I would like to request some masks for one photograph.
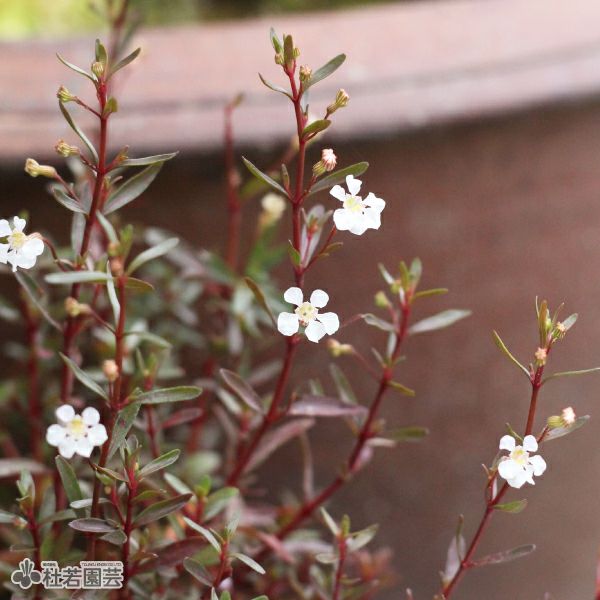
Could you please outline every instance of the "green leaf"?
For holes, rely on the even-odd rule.
[[[174,449],[156,458],[146,465],[139,471],[138,476],[141,479],[167,467],[174,463],[178,460],[181,451],[178,449]]]
[[[291,95],[287,90],[280,86],[272,83],[267,80],[259,73],[259,77],[264,85],[270,89],[276,92],[283,94],[289,98],[292,99]]]
[[[394,389],[407,396],[414,397],[417,393],[412,389],[396,381],[389,381],[389,385]]]
[[[125,440],[131,428],[141,406],[139,402],[134,402],[129,404],[119,411],[113,429],[107,459],[108,461],[119,448]]]
[[[107,62],[107,54],[106,50],[104,46],[99,39],[95,39],[95,60],[105,66],[106,66]]]
[[[543,439],[544,442],[553,440],[562,437],[571,433],[582,427],[584,425],[589,421],[590,417],[589,415],[583,415],[585,416],[578,417],[572,425],[565,427],[551,428],[546,434]]]
[[[412,335],[433,331],[448,327],[461,320],[471,315],[471,311],[467,310],[450,309],[419,321],[409,328],[408,332]]]
[[[86,209],[74,199],[65,192],[64,190],[57,187],[52,187],[52,193],[53,197],[63,206],[69,210],[78,213],[87,214]]]
[[[513,514],[517,514],[521,512],[526,508],[527,504],[527,499],[518,500],[507,503],[501,504],[496,504],[492,506],[496,510]]]
[[[135,292],[144,293],[152,292],[154,289],[153,285],[145,281],[132,277],[128,277],[125,283],[125,287],[130,290]]]
[[[244,280],[246,284],[250,289],[253,293],[257,302],[263,309],[267,313],[271,320],[274,327],[276,327],[276,321],[275,317],[266,300],[266,298],[260,287],[254,280],[249,277],[245,277]]]
[[[231,500],[239,495],[239,490],[234,487],[224,487],[209,495],[206,502],[204,513],[204,517],[206,520],[210,520],[219,514],[228,505]]]
[[[82,75],[89,79],[90,81],[95,82],[94,78],[88,73],[81,68],[65,60],[61,55],[57,53],[56,55],[60,62],[61,62],[70,69],[81,75]]]
[[[502,340],[497,332],[493,330],[493,335],[495,343],[500,350],[516,365],[525,373],[528,379],[530,378],[530,374],[527,368],[519,362],[509,350]]]
[[[552,374],[547,377],[543,379],[542,383],[546,383],[548,381],[561,377],[567,377],[583,375],[591,373],[600,371],[600,366],[595,368],[591,368],[589,369],[560,372]]]
[[[250,557],[242,553],[233,552],[229,555],[233,558],[236,558],[258,573],[264,575],[266,572],[264,568]]]
[[[5,524],[11,524],[17,526],[25,526],[27,523],[27,521],[21,517],[15,514],[2,510],[0,510],[0,523]]]
[[[170,160],[179,154],[177,151],[172,153],[168,153],[137,158],[128,158],[124,160],[119,163],[119,167],[130,167],[145,166],[152,165],[158,163],[163,163]]]
[[[96,150],[93,144],[85,134],[74,121],[66,108],[62,102],[59,102],[59,107],[65,119],[70,126],[87,147],[95,162],[98,163],[98,155]]]
[[[187,526],[194,530],[202,535],[215,550],[219,553],[221,552],[221,546],[212,532],[193,521],[187,517],[184,516],[183,519]]]
[[[418,426],[409,426],[395,429],[386,434],[386,437],[396,442],[411,442],[420,441],[429,434],[429,430],[427,428]]]
[[[221,369],[220,372],[221,376],[230,389],[235,392],[238,397],[251,409],[261,414],[264,413],[263,407],[260,398],[250,385],[237,374],[235,372],[225,369]]]
[[[128,55],[116,64],[110,68],[110,70],[107,80],[111,77],[117,72],[129,64],[134,60],[135,60],[140,53],[142,48],[138,48]]]
[[[179,244],[179,238],[170,238],[158,244],[149,248],[141,253],[134,259],[133,259],[125,272],[129,275],[134,272],[144,264],[169,252]]]
[[[294,247],[291,241],[289,241],[288,250],[289,255],[293,265],[296,266],[300,266],[302,260],[299,251],[295,248]]]
[[[85,271],[60,272],[48,274],[45,277],[46,282],[57,285],[71,285],[75,283],[104,283],[111,277],[105,273],[98,271]]]
[[[325,508],[321,506],[320,512],[325,524],[328,528],[332,534],[332,535],[337,537],[340,533],[340,529],[338,525],[333,518]]]
[[[339,183],[343,182],[349,174],[356,177],[362,175],[369,167],[369,162],[360,162],[339,170],[335,171],[323,178],[313,185],[309,192],[309,195],[316,193],[322,190],[330,188]]]
[[[163,165],[163,161],[148,166],[139,173],[129,179],[110,195],[106,203],[103,211],[105,215],[109,214],[120,209],[134,200],[144,193],[157,176]]]
[[[327,63],[312,73],[311,77],[304,87],[307,89],[334,73],[344,62],[346,58],[346,54],[339,54]]]
[[[55,319],[52,318],[47,309],[38,297],[33,288],[36,285],[37,289],[41,289],[31,277],[25,273],[17,271],[14,275],[16,279],[23,289],[30,300],[37,308],[51,326],[61,332],[62,328]]]
[[[127,540],[127,536],[123,530],[119,529],[115,529],[114,531],[107,533],[98,538],[114,545],[120,546],[124,544]]]
[[[301,137],[304,138],[315,135],[320,132],[325,130],[331,125],[331,121],[323,119],[314,121],[305,127],[301,134]]]
[[[177,387],[156,389],[141,394],[135,398],[135,402],[144,405],[153,405],[157,404],[192,400],[198,397],[202,392],[201,388],[194,386],[179,386]]]
[[[96,217],[102,227],[108,238],[111,243],[117,244],[119,243],[119,239],[115,229],[108,219],[99,211],[96,211]]]
[[[146,508],[135,517],[134,522],[134,527],[139,527],[164,517],[182,508],[188,503],[192,496],[192,494],[183,494],[169,499],[158,502]]]
[[[384,331],[389,332],[395,332],[395,328],[393,324],[380,318],[375,315],[370,313],[366,313],[361,315],[362,319],[369,325],[377,328]]]
[[[378,525],[374,524],[360,531],[353,533],[348,541],[348,548],[351,552],[355,552],[359,550],[368,544],[375,536],[378,530]]]
[[[63,354],[59,353],[62,359],[70,369],[78,380],[86,387],[99,396],[108,401],[109,397],[102,387],[97,383],[72,360]]]
[[[472,567],[477,567],[504,563],[519,559],[535,551],[536,546],[532,544],[524,545],[513,549],[492,554],[471,562]]]
[[[61,456],[57,456],[55,459],[56,466],[58,471],[69,503],[71,504],[77,501],[81,501],[84,497],[74,470],[69,462]]]
[[[346,376],[338,366],[332,363],[330,366],[330,372],[333,379],[340,398],[347,404],[357,405],[358,401],[350,383]]]
[[[80,519],[76,519],[68,524],[73,529],[84,532],[93,533],[106,533],[115,531],[116,528],[106,521],[98,518],[84,518]]]
[[[422,298],[433,296],[442,295],[446,294],[449,290],[446,288],[433,288],[416,292],[413,296],[413,299]]]
[[[189,557],[184,559],[183,564],[185,570],[204,585],[208,587],[212,586],[212,578],[210,574],[200,562]]]
[[[250,172],[258,179],[262,181],[286,197],[288,197],[286,190],[277,182],[269,176],[261,171],[252,163],[244,157],[242,157],[243,162]]]

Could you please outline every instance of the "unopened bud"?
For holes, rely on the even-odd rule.
[[[259,220],[259,227],[261,230],[274,224],[280,220],[285,210],[286,206],[285,200],[281,195],[274,193],[268,193],[263,198],[261,202],[262,211]]]
[[[63,103],[67,103],[73,101],[74,101],[78,98],[70,92],[65,86],[60,86],[56,94],[58,99]]]
[[[284,58],[282,53],[279,53],[275,55],[274,59],[276,64],[279,65],[283,65],[284,63]]]
[[[556,338],[561,339],[566,335],[567,329],[565,325],[561,322],[558,322],[555,327],[555,329],[554,334]]]
[[[352,345],[346,344],[341,343],[334,339],[327,339],[327,347],[333,357],[337,358],[343,355],[349,355],[354,353],[354,349]]]
[[[538,348],[534,354],[536,361],[539,365],[545,365],[547,357],[547,350],[544,348]]]
[[[60,155],[66,158],[70,156],[77,155],[80,153],[79,149],[75,146],[70,145],[62,139],[56,143],[55,147],[55,151]]]
[[[119,369],[115,361],[111,359],[104,361],[102,368],[103,373],[107,380],[111,383],[115,382],[119,376]]]
[[[119,276],[123,274],[124,270],[124,263],[121,257],[115,256],[110,259],[110,265],[111,271],[115,276]]]
[[[33,177],[41,176],[50,178],[55,180],[57,173],[54,167],[46,165],[40,165],[38,162],[31,158],[27,158],[25,165],[25,172]]]
[[[103,63],[98,61],[96,61],[92,63],[91,68],[93,74],[99,79],[101,79],[104,74],[105,70],[105,67]]]
[[[327,112],[331,114],[340,108],[347,106],[349,99],[349,95],[344,89],[340,89],[337,93],[334,102],[330,104],[327,108]]]
[[[312,69],[308,66],[304,65],[302,66],[301,66],[299,71],[300,81],[304,83],[309,81],[312,75]]]
[[[574,424],[576,420],[576,415],[572,407],[567,407],[562,410],[561,417],[565,425],[569,426]]]
[[[391,305],[391,303],[384,291],[380,291],[375,294],[374,299],[375,305],[379,308],[389,308]]]
[[[334,149],[322,149],[322,155],[321,160],[325,166],[327,172],[332,171],[336,166],[337,162],[337,158],[333,150]]]
[[[81,315],[88,314],[90,311],[90,307],[86,304],[79,303],[76,299],[72,297],[67,297],[64,304],[67,315],[73,318],[75,318]]]

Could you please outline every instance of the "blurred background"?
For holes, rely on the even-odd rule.
[[[318,113],[342,86],[352,97],[318,147],[333,147],[342,166],[366,159],[371,163],[364,185],[388,202],[381,230],[356,239],[345,235],[343,251],[316,267],[307,286],[326,287],[343,316],[371,310],[373,294],[382,287],[377,270],[378,260],[395,270],[398,260],[419,256],[424,264],[424,286],[451,288],[448,297],[422,301],[419,316],[452,307],[472,309],[473,316],[450,329],[410,339],[398,379],[418,391],[415,399],[389,395],[384,413],[392,425],[424,425],[432,431],[426,442],[376,454],[373,464],[332,503],[331,513],[350,512],[357,527],[380,521],[379,545],[393,548],[398,585],[381,598],[397,599],[405,586],[413,587],[416,600],[433,596],[458,514],[465,514],[466,534],[471,536],[482,512],[483,463],[492,460],[506,421],[522,428],[528,405],[528,384],[492,343],[491,331],[496,328],[516,355],[527,363],[536,349],[534,298],[547,297],[553,308],[562,302],[581,318],[553,354],[549,369],[559,371],[600,365],[599,269],[600,261],[600,3],[593,0],[450,0],[399,2],[268,0],[141,0],[135,4],[145,22],[134,43],[143,47],[142,56],[118,83],[119,112],[114,119],[112,144],[131,144],[131,156],[180,149],[180,156],[167,164],[147,195],[125,211],[130,220],[167,226],[189,241],[218,250],[225,218],[222,107],[240,91],[246,96],[234,117],[237,152],[264,166],[282,152],[294,130],[289,106],[259,83],[257,71],[274,81],[279,76],[268,39],[269,26],[292,35],[302,51],[301,63],[317,67],[342,51],[348,54],[347,62],[311,99]],[[481,555],[533,542],[538,551],[519,562],[470,572],[455,595],[462,600],[542,600],[548,591],[555,600],[592,599],[600,535],[600,417],[598,376],[554,381],[543,390],[539,421],[568,405],[593,419],[582,431],[543,448],[549,469],[536,485],[511,494],[511,499],[529,498],[529,507],[520,515],[497,514],[480,549]],[[4,216],[26,207],[33,214],[33,227],[66,236],[65,212],[21,169],[26,155],[58,164],[51,149],[58,138],[72,139],[56,108],[55,91],[61,83],[77,94],[84,84],[55,60],[56,51],[79,65],[90,63],[94,37],[102,34],[102,22],[83,0],[0,0],[0,202]],[[326,422],[314,432],[319,480],[325,483],[351,445],[344,427]],[[321,373],[322,354],[304,349],[296,375]],[[363,348],[383,341],[374,333],[354,326],[342,338]],[[281,454],[277,485],[290,479],[289,459],[298,462],[294,448]],[[374,394],[370,382],[355,377],[356,388],[366,403]],[[246,234],[251,234],[256,207],[246,207]]]

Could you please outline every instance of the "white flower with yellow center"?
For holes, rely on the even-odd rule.
[[[336,185],[330,190],[330,194],[343,203],[343,207],[334,211],[333,220],[338,230],[347,230],[356,235],[361,235],[368,229],[379,229],[381,222],[381,214],[386,204],[384,200],[377,197],[371,192],[364,200],[359,194],[362,182],[351,175],[347,175],[346,182],[349,192],[348,194],[341,185]]]
[[[319,309],[325,307],[329,300],[328,293],[318,289],[312,292],[309,301],[304,301],[302,289],[295,287],[290,287],[284,294],[285,301],[298,307],[291,313],[283,312],[279,314],[277,325],[278,331],[286,336],[291,336],[297,333],[301,325],[305,328],[306,337],[311,341],[316,343],[326,334],[331,335],[337,331],[340,325],[338,315],[332,312],[320,313]]]
[[[44,244],[39,234],[26,235],[23,231],[27,221],[18,217],[14,217],[13,222],[14,226],[12,229],[7,219],[0,219],[0,239],[6,238],[6,243],[0,243],[0,263],[4,264],[11,263],[13,272],[17,272],[17,267],[28,269],[34,266],[38,256],[42,254],[44,250]]]
[[[71,405],[61,405],[55,412],[58,423],[47,427],[46,440],[49,445],[58,447],[59,453],[65,458],[70,459],[75,454],[89,458],[95,446],[102,446],[108,438],[104,425],[100,424],[100,414],[95,408],[89,407],[83,410],[81,415],[77,414]]]
[[[546,469],[546,462],[540,455],[530,456],[530,453],[538,451],[538,444],[536,438],[532,435],[525,436],[522,446],[516,444],[515,438],[509,435],[506,435],[501,438],[499,446],[500,450],[507,450],[510,454],[501,458],[498,467],[498,471],[501,477],[503,477],[511,487],[517,488],[521,488],[526,482],[534,485],[533,476],[541,476]]]

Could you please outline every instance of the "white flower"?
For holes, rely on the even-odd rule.
[[[27,221],[18,217],[13,218],[14,229],[6,219],[0,219],[0,238],[6,238],[6,243],[0,243],[0,263],[5,264],[10,263],[15,273],[18,267],[24,269],[28,269],[34,266],[38,255],[42,254],[44,250],[44,243],[38,234],[26,235],[23,231]]]
[[[330,190],[330,194],[343,203],[343,208],[335,210],[333,216],[334,222],[338,230],[349,230],[352,234],[361,235],[368,229],[379,229],[381,222],[381,213],[385,207],[385,201],[377,197],[371,192],[365,199],[357,195],[361,189],[362,182],[351,175],[346,176],[346,182],[349,192],[348,194],[341,185],[336,185]]]
[[[541,476],[546,469],[546,462],[540,455],[530,456],[529,452],[536,452],[538,449],[538,444],[536,438],[532,435],[525,436],[522,446],[517,446],[514,438],[510,435],[506,435],[501,438],[499,446],[500,449],[509,451],[509,455],[501,458],[498,467],[498,472],[507,482],[511,487],[520,488],[527,482],[534,485],[533,476]]]
[[[89,407],[83,410],[81,415],[76,414],[74,408],[69,405],[61,405],[55,412],[58,423],[48,427],[46,435],[47,443],[58,448],[60,454],[65,458],[70,459],[75,453],[85,457],[90,457],[94,446],[102,446],[108,438],[104,425],[100,424],[100,414],[95,408]]]
[[[285,301],[297,306],[293,313],[280,313],[277,325],[279,332],[286,336],[292,336],[298,332],[300,325],[304,326],[306,337],[311,341],[316,343],[326,334],[331,335],[339,329],[339,318],[334,312],[319,313],[319,309],[325,307],[329,300],[328,293],[318,289],[313,291],[308,302],[304,302],[302,289],[295,287],[291,287],[284,294]]]

